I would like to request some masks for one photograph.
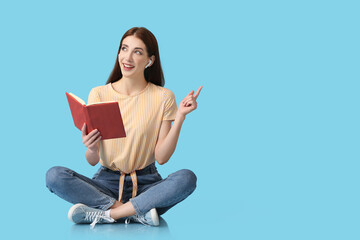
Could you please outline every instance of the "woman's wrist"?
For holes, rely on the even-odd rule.
[[[177,112],[175,120],[177,120],[183,122],[185,119],[185,115],[178,112]]]
[[[85,156],[88,162],[93,166],[97,164],[99,162],[100,158],[98,153],[95,149],[95,151],[92,151],[92,150],[88,148],[85,154]]]
[[[90,154],[96,154],[97,153],[97,149],[95,149],[87,148],[87,152]]]

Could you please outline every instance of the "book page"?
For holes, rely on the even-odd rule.
[[[71,95],[73,97],[79,102],[83,105],[87,105],[86,104],[82,99],[71,93],[68,94]]]
[[[86,104],[83,100],[72,93],[68,93],[72,96],[79,102],[83,105],[87,105]],[[117,101],[106,101],[102,102],[98,102],[89,104],[86,106],[91,105],[103,103],[106,103],[115,102]]]
[[[115,101],[105,101],[103,102],[98,102],[89,104],[86,106],[92,105],[104,103],[108,103],[117,102]]]

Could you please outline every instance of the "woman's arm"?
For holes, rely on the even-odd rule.
[[[156,144],[155,151],[155,158],[158,163],[162,165],[166,163],[171,157],[175,150],[180,133],[181,128],[187,114],[191,112],[197,108],[197,104],[196,100],[200,93],[202,85],[197,91],[193,97],[194,91],[192,91],[180,102],[179,106],[173,126],[171,126],[171,121],[167,120],[163,121],[161,125],[158,139]]]
[[[87,160],[90,165],[94,166],[98,163],[100,159],[99,154],[99,142],[97,145],[97,149],[95,150],[93,150],[89,148],[87,148],[85,155],[85,156]]]
[[[162,122],[160,129],[158,140],[156,144],[155,151],[155,158],[157,162],[161,165],[167,163],[170,158],[174,152],[176,147],[180,132],[183,123],[185,119],[185,116],[182,116],[178,114],[177,113],[174,123],[172,127],[171,126],[171,122],[170,120],[166,120]]]
[[[85,155],[85,156],[87,160],[90,165],[94,166],[98,163],[100,159],[99,154],[100,143],[101,137],[100,132],[96,129],[95,129],[88,134],[86,134],[86,125],[84,122],[81,132],[82,130],[81,135],[84,144],[87,148]]]

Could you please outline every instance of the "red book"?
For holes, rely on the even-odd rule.
[[[102,136],[101,140],[126,137],[125,131],[120,111],[119,106],[117,102],[102,102],[86,105],[84,101],[78,97],[71,93],[66,93],[74,123],[77,128],[81,130],[85,122],[86,124],[86,134],[97,128]]]

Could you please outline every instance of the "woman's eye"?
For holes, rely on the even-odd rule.
[[[126,48],[127,47],[123,47],[120,49],[124,51]]]
[[[137,54],[141,55],[142,53],[140,51],[136,51]]]

